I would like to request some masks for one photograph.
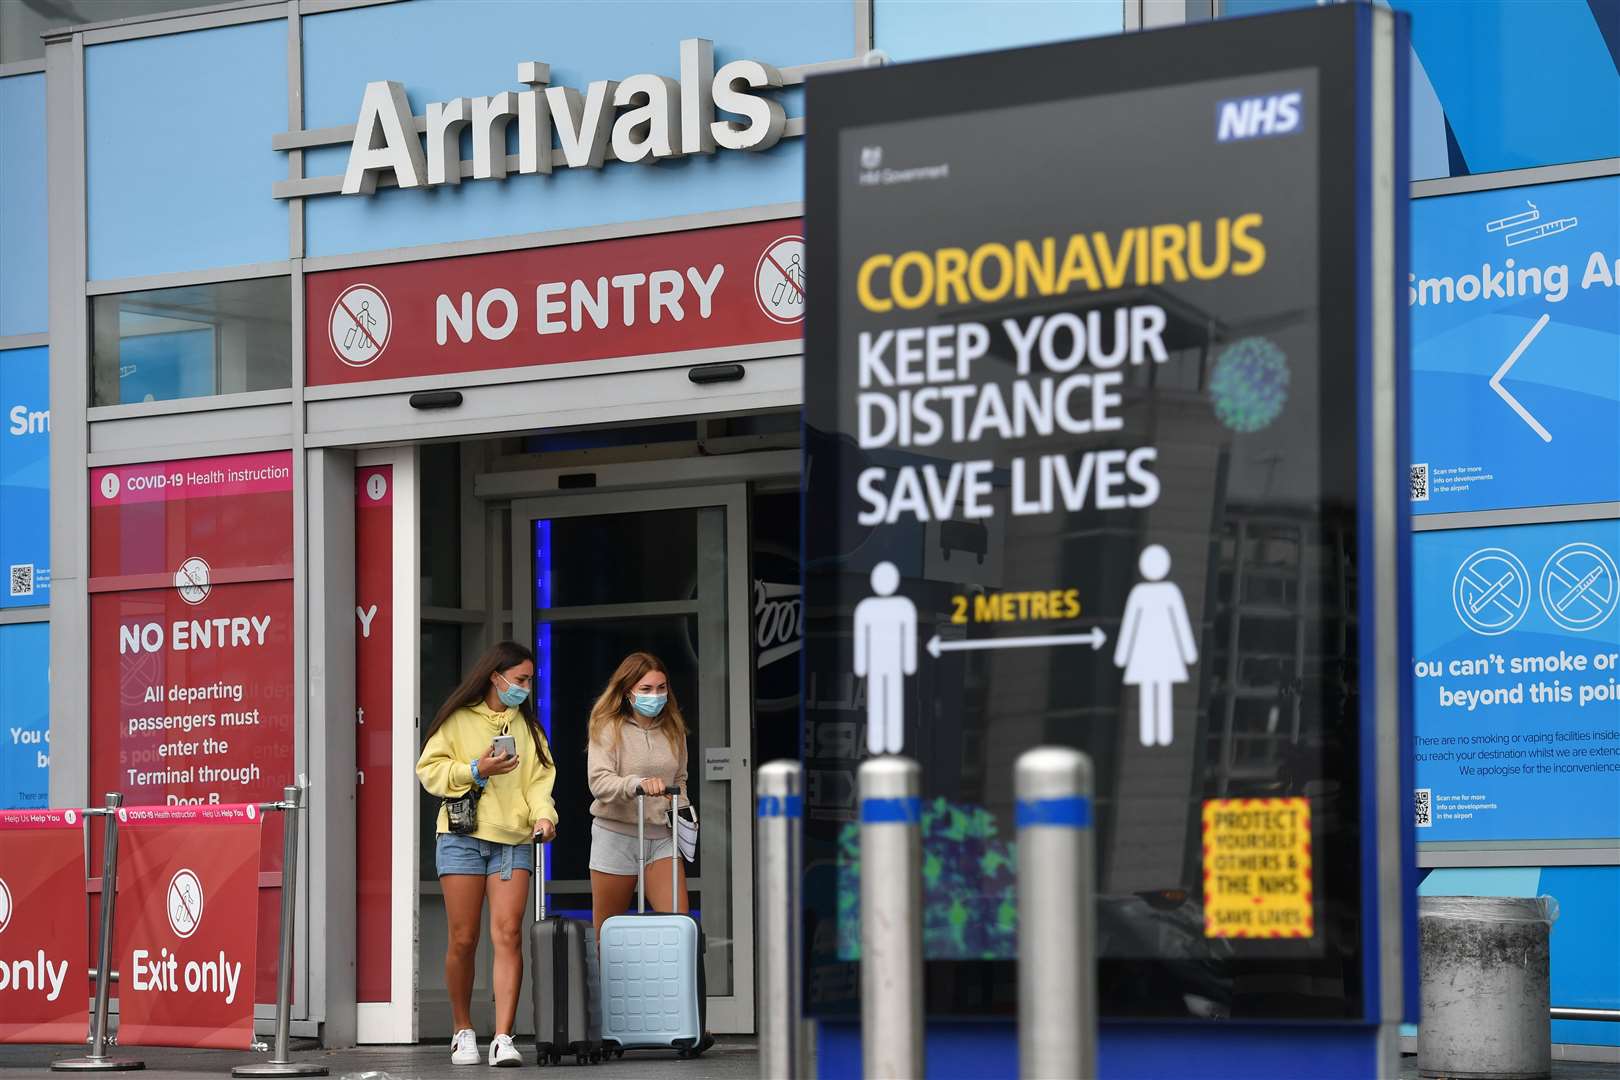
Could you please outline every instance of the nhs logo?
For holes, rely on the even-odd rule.
[[[1302,129],[1302,91],[1295,91],[1222,101],[1217,104],[1217,142],[1223,142],[1293,134]]]

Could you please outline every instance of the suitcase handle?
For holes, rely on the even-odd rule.
[[[546,863],[545,859],[546,843],[536,840],[536,899],[537,921],[544,921],[547,917],[547,900],[545,886],[545,877]]]
[[[637,882],[638,914],[646,914],[645,882],[646,854],[645,823],[646,819],[645,804],[646,795],[639,785],[636,789],[638,834],[638,867]],[[671,876],[672,891],[671,896],[672,907],[679,913],[679,858],[674,829],[672,827]],[[678,786],[666,787],[664,794],[670,799],[672,809],[676,808],[676,800],[681,793]]]

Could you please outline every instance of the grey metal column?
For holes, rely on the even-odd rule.
[[[52,1062],[52,1069],[59,1071],[126,1071],[145,1069],[142,1061],[127,1059],[108,1059],[105,1053],[108,1042],[108,1007],[110,983],[115,975],[111,968],[116,900],[118,834],[118,811],[123,801],[122,793],[106,793],[104,810],[85,811],[87,816],[105,816],[104,846],[99,939],[95,977],[94,1005],[91,1020],[91,1048],[88,1057]]]
[[[318,1064],[293,1062],[289,1056],[289,1030],[292,990],[295,926],[297,902],[297,868],[300,824],[299,815],[303,800],[303,788],[288,785],[284,790],[284,801],[278,808],[284,811],[284,855],[282,877],[280,941],[280,965],[278,971],[277,1009],[273,1058],[270,1062],[240,1066],[232,1069],[232,1077],[326,1076],[329,1069]]]
[[[1021,754],[1015,766],[1018,936],[1019,1074],[1025,1080],[1066,1080],[1095,1077],[1097,1036],[1094,843],[1091,825],[1092,766],[1088,757],[1077,750],[1043,746]]]
[[[759,986],[762,1001],[758,1019],[761,1080],[796,1080],[805,1075],[801,1031],[802,906],[800,900],[801,869],[802,766],[796,761],[771,761],[758,769],[757,829]]]
[[[917,1080],[925,1075],[923,1026],[924,998],[921,917],[920,768],[916,762],[898,756],[868,759],[859,767],[862,1025],[863,1073],[867,1080]]]

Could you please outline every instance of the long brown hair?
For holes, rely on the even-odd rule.
[[[440,707],[424,737],[425,744],[457,710],[485,702],[494,674],[504,672],[525,662],[534,663],[534,654],[522,644],[509,640],[496,643],[481,656],[461,682]],[[543,766],[549,767],[553,765],[538,723],[532,691],[517,709],[529,727],[532,740]]]
[[[638,651],[630,654],[620,663],[593,707],[589,719],[589,739],[606,747],[613,745],[624,722],[631,719],[631,707],[629,700],[634,688],[649,672],[662,673],[668,680],[668,670],[661,660],[648,652]],[[671,685],[664,710],[656,717],[678,761],[687,736],[685,721]]]

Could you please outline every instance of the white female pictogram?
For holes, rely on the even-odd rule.
[[[1173,733],[1172,686],[1188,681],[1188,666],[1197,662],[1197,649],[1182,593],[1177,585],[1165,579],[1171,567],[1170,555],[1162,545],[1152,544],[1142,550],[1138,566],[1145,581],[1134,586],[1128,596],[1114,658],[1116,666],[1124,668],[1123,683],[1139,687],[1140,736],[1143,746],[1171,746]]]

